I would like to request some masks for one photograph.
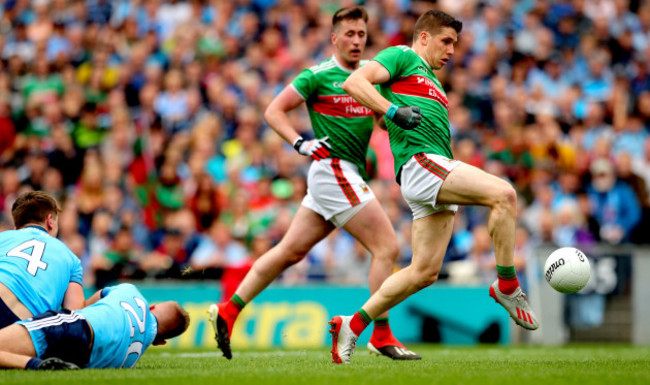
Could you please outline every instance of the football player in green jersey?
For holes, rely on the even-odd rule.
[[[366,152],[373,127],[374,112],[359,104],[342,89],[343,83],[360,65],[367,38],[367,13],[361,6],[339,9],[333,16],[331,40],[334,47],[334,56],[318,65],[302,71],[268,106],[264,116],[269,125],[301,154],[313,158],[308,177],[308,191],[287,232],[279,243],[256,261],[230,300],[210,306],[209,313],[219,347],[226,358],[231,359],[230,338],[234,323],[245,304],[251,301],[286,269],[304,258],[309,250],[337,227],[345,229],[371,252],[372,258],[369,275],[370,292],[375,292],[390,274],[399,251],[396,236],[390,221],[364,180]],[[388,324],[388,310],[377,315],[373,334],[368,345],[369,349],[375,353],[402,360],[421,359],[419,355],[407,349],[394,337]],[[310,140],[303,139],[289,121],[287,113],[303,103],[307,105],[316,139]]]
[[[412,48],[401,46],[387,48],[349,77],[344,84],[344,89],[363,105],[386,117],[392,151],[394,155],[396,175],[403,195],[413,212],[412,244],[413,254],[411,265],[389,277],[354,316],[335,316],[330,322],[333,341],[333,362],[348,364],[358,336],[371,321],[412,294],[432,284],[437,279],[452,232],[454,217],[458,205],[483,205],[491,209],[488,225],[494,244],[497,266],[497,280],[490,286],[490,295],[507,310],[515,322],[526,329],[537,329],[539,324],[518,283],[513,263],[517,197],[514,188],[507,182],[470,165],[452,159],[448,117],[448,101],[440,83],[433,71],[442,68],[451,58],[463,24],[444,12],[433,10],[425,13],[416,21]]]

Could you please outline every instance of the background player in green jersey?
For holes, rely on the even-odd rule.
[[[265,118],[271,127],[301,154],[313,158],[308,177],[308,191],[287,232],[279,244],[257,260],[230,300],[210,307],[209,311],[219,347],[227,358],[231,359],[230,337],[233,326],[242,308],[262,291],[286,269],[304,258],[312,247],[337,227],[342,227],[363,244],[373,255],[368,280],[373,294],[390,274],[398,252],[398,243],[390,221],[364,180],[366,151],[373,128],[373,111],[361,105],[343,91],[342,84],[359,66],[367,38],[367,13],[361,6],[340,9],[333,15],[331,40],[335,51],[333,57],[314,67],[306,69],[271,102],[265,113]],[[420,359],[420,356],[406,349],[393,335],[388,324],[388,310],[376,315],[374,331],[369,343],[369,350],[396,359]],[[317,139],[304,140],[290,123],[287,113],[303,103],[307,105],[312,125]]]
[[[498,278],[490,288],[490,295],[507,310],[516,323],[528,329],[537,329],[539,325],[518,283],[513,263],[517,193],[508,182],[472,166],[451,159],[447,98],[433,71],[442,68],[454,54],[454,45],[462,28],[462,23],[442,11],[428,11],[419,18],[415,25],[412,48],[402,46],[387,48],[345,81],[344,89],[362,104],[376,112],[386,116],[397,176],[404,197],[412,209],[414,218],[412,233],[413,256],[411,265],[390,276],[354,316],[335,316],[330,323],[333,340],[333,362],[348,363],[358,336],[372,320],[409,296],[436,281],[452,231],[456,205],[482,205],[492,208],[487,226],[493,239],[497,265]],[[379,91],[374,87],[380,85]]]

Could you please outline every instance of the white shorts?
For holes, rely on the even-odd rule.
[[[375,198],[374,193],[359,174],[358,167],[353,163],[335,158],[329,158],[319,161],[313,161],[310,167],[307,182],[307,194],[302,201],[302,205],[314,211],[338,227],[342,227],[371,200]]]
[[[457,205],[441,204],[437,204],[437,197],[444,181],[450,172],[460,164],[460,161],[449,159],[440,155],[419,153],[415,155],[402,166],[401,173],[401,191],[404,198],[409,205],[412,211],[414,220],[421,218],[443,211],[451,211],[455,212],[459,209]]]

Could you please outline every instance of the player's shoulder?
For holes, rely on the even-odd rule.
[[[5,240],[9,240],[13,243],[20,243],[26,241],[33,240],[37,240],[48,243],[54,242],[57,238],[52,237],[44,230],[40,228],[34,227],[29,226],[24,228],[4,231],[5,232],[0,233],[0,239]]]
[[[326,72],[335,68],[336,68],[336,63],[332,58],[328,58],[322,62],[311,67],[308,70],[315,75]]]
[[[0,233],[0,240],[10,239],[14,238],[17,233],[17,230],[6,230],[1,232]]]
[[[114,292],[133,291],[137,291],[137,287],[133,284],[129,283],[120,283],[120,284],[110,287],[107,288],[109,292]]]
[[[408,53],[413,52],[412,48],[406,45],[395,45],[397,46],[393,46],[385,48],[382,52],[386,52],[399,53],[397,54],[404,53]]]
[[[122,283],[117,285],[103,289],[105,290],[108,289],[105,295],[112,294],[112,298],[117,296],[124,300],[130,300],[135,297],[139,297],[144,299],[144,297],[137,287],[130,283]]]

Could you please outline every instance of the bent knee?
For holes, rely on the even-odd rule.
[[[515,211],[517,206],[517,194],[515,190],[512,185],[505,181],[502,181],[499,186],[495,189],[493,196],[492,203],[492,208],[498,208],[504,210],[511,211]]]
[[[290,266],[299,262],[307,256],[309,249],[287,245],[279,244],[278,246],[280,249],[280,254],[286,266]]]
[[[399,244],[396,239],[383,244],[378,250],[372,251],[372,255],[374,259],[384,262],[393,264],[397,259],[399,255],[400,251]]]
[[[439,274],[439,269],[426,269],[421,271],[416,272],[413,280],[418,290],[425,288],[431,285],[437,281]]]

